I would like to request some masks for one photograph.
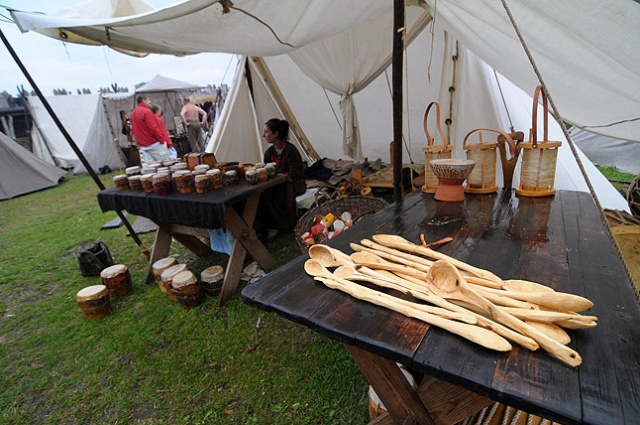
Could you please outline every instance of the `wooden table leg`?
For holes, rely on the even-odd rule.
[[[246,202],[241,217],[234,208],[227,208],[225,215],[226,225],[228,229],[234,235],[235,240],[229,260],[218,302],[221,307],[234,294],[238,284],[246,256],[247,252],[254,258],[263,269],[268,270],[274,266],[274,262],[273,258],[267,249],[258,239],[253,228],[253,224],[257,213],[260,195],[258,194],[250,197]]]
[[[172,237],[162,225],[158,224],[149,262],[147,275],[146,279],[146,283],[149,283],[155,279],[152,267],[157,260],[167,257],[170,251]]]
[[[388,413],[396,424],[403,424],[408,420],[415,420],[418,424],[432,425],[434,422],[419,397],[395,362],[389,360],[353,346],[345,344],[345,347],[357,365],[384,405]]]

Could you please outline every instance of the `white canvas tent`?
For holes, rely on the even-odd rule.
[[[101,96],[94,109],[94,113],[82,149],[83,154],[96,172],[102,167],[107,166],[112,169],[123,169],[127,165],[121,148],[127,147],[132,143],[122,131],[123,123],[120,111],[124,111],[128,117],[135,106],[135,99],[137,94],[144,94],[149,96],[153,103],[160,105],[165,112],[163,117],[168,130],[173,130],[175,126],[173,117],[179,114],[182,103],[183,93],[200,88],[198,85],[162,76],[157,74],[153,79],[137,89],[135,94],[106,94]],[[78,161],[73,170],[74,174],[83,174],[87,172],[82,163]]]
[[[71,168],[78,162],[78,158],[38,97],[30,96],[27,103],[32,118],[34,122],[31,133],[33,144],[33,152],[39,158],[51,164],[66,168]],[[64,95],[62,96],[47,96],[46,100],[54,111],[78,147],[82,149],[89,130],[89,126],[101,95]]]
[[[55,186],[59,183],[59,181],[66,173],[65,171],[37,158],[33,154],[0,131],[0,200],[10,199],[16,196],[36,191]]]
[[[489,0],[470,2],[459,0],[437,1],[407,1],[407,40],[411,40],[411,31],[424,21],[431,22],[408,49],[405,98],[405,139],[410,158],[420,163],[420,148],[424,143],[421,118],[425,107],[432,100],[439,100],[450,124],[447,129],[452,142],[458,146],[463,135],[472,128],[490,126],[505,129],[511,124],[526,133],[530,125],[531,93],[539,82],[515,29],[521,34],[564,121],[612,136],[638,142],[640,133],[640,76],[636,71],[640,63],[640,51],[631,40],[639,40],[640,4],[630,0],[613,0],[604,4],[595,0],[538,1],[514,0],[508,2],[516,26],[511,23],[501,1]],[[177,55],[207,51],[239,53],[264,58],[270,72],[260,76],[269,88],[277,87],[299,123],[302,142],[307,137],[320,156],[387,158],[392,133],[390,99],[386,57],[391,57],[391,3],[386,0],[359,1],[241,0],[223,4],[214,0],[192,0],[167,8],[129,17],[105,14],[103,19],[84,19],[89,2],[62,17],[11,11],[21,30],[55,29],[48,34],[79,42],[86,40],[129,51],[167,53]],[[245,123],[256,122],[250,139],[236,137],[234,143],[246,143],[257,151],[261,115],[279,108],[286,114],[281,102],[255,103],[256,91],[248,96],[239,94],[237,105],[254,102],[253,112],[244,115]],[[556,187],[586,190],[585,183],[571,183],[581,176],[566,141],[555,126],[551,134],[563,142]],[[213,141],[216,151],[227,146]],[[198,31],[184,31],[185,26],[198,27]],[[501,77],[494,70],[506,78],[499,88],[497,82]],[[625,200],[616,206],[602,202],[605,207],[619,208]],[[130,0],[123,3],[137,4],[142,2]],[[270,89],[273,100],[279,97]]]

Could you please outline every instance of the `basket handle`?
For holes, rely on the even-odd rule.
[[[516,149],[516,145],[510,135],[503,131],[498,129],[484,128],[478,128],[468,132],[463,141],[463,148],[466,149],[467,145],[466,143],[471,134],[478,131],[488,131],[497,133],[504,137],[504,140],[508,143],[511,157],[515,157],[517,152]],[[480,141],[482,144],[482,138],[480,132]],[[502,142],[502,139],[499,138],[498,142]]]
[[[441,124],[441,117],[440,106],[438,102],[432,101],[428,106],[425,112],[423,122],[423,126],[424,130],[427,140],[427,146],[434,146],[434,138],[430,134],[428,130],[428,116],[431,108],[435,105],[436,109],[436,118],[437,128],[443,141],[443,146],[448,148],[448,142],[446,137],[442,129]]]
[[[533,148],[537,148],[537,109],[540,95],[542,96],[543,110],[544,117],[543,118],[543,141],[548,140],[548,104],[546,92],[542,86],[538,85],[535,90],[533,98],[532,119],[532,126],[530,135],[530,139]]]

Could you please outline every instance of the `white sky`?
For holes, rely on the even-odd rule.
[[[128,87],[130,92],[134,91],[135,84],[149,81],[157,74],[184,81],[201,85],[226,83],[230,85],[235,70],[236,56],[227,54],[207,53],[180,58],[166,55],[150,55],[144,58],[134,58],[101,46],[86,46],[61,42],[34,32],[21,33],[15,24],[6,22],[11,17],[5,8],[0,7],[0,28],[29,73],[44,95],[53,95],[53,90],[63,88],[76,94],[76,89],[89,88],[93,94],[97,93],[100,87],[108,87],[113,83]],[[30,91],[30,85],[2,42],[0,40],[0,92],[5,91],[17,96],[17,86],[22,85]],[[20,10],[52,13],[83,1],[79,0],[0,0],[0,5]],[[154,7],[159,8],[182,2],[181,0],[145,0]]]

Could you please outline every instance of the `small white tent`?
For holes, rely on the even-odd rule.
[[[3,133],[0,132],[0,200],[10,199],[16,196],[36,191],[58,185],[59,180],[67,173],[65,171],[39,159],[30,152],[21,146]]]

